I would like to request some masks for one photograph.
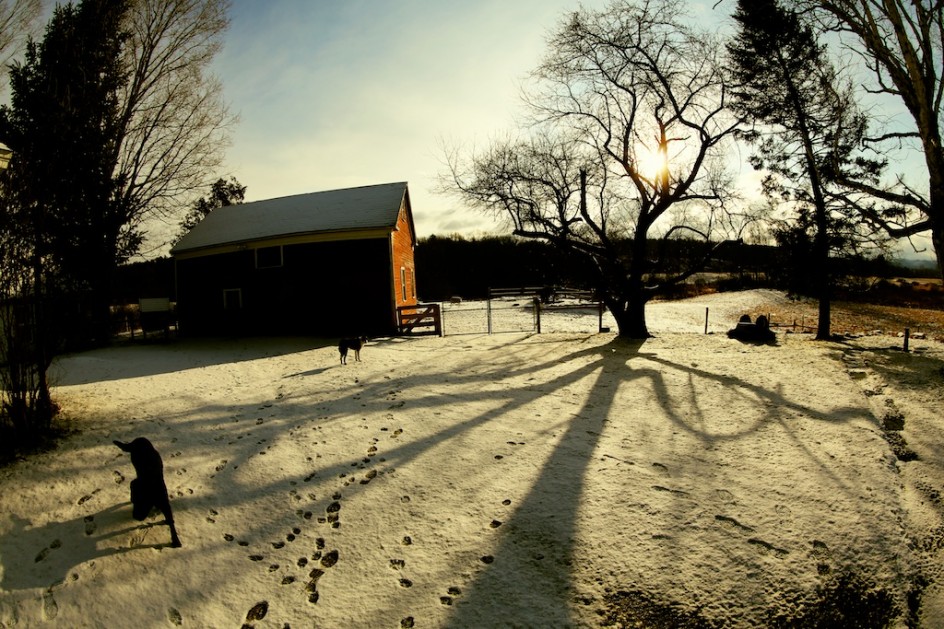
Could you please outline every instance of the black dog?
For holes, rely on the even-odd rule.
[[[368,339],[364,336],[354,338],[341,339],[338,347],[340,355],[340,360],[341,364],[346,364],[348,350],[354,350],[355,361],[360,361],[359,352]]]
[[[131,461],[137,476],[130,484],[131,500],[133,507],[133,517],[137,520],[141,521],[148,517],[154,508],[159,509],[164,516],[170,529],[172,547],[181,547],[182,545],[178,537],[163,475],[163,466],[161,457],[148,439],[140,437],[127,444],[116,440],[114,444],[124,451],[130,453]]]

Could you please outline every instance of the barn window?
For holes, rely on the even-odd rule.
[[[406,271],[404,267],[401,267],[400,272],[401,290],[402,300],[406,301],[407,299]]]
[[[411,290],[411,297],[415,299],[416,297],[416,290],[415,273],[415,269],[411,268],[410,270]]]
[[[223,289],[223,306],[226,311],[238,310],[242,308],[242,297],[240,288],[236,288],[232,289]]]
[[[270,247],[263,247],[255,249],[256,257],[256,268],[258,269],[283,267],[283,255],[282,246],[272,246]]]

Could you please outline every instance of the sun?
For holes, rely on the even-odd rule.
[[[664,147],[649,147],[641,144],[636,151],[636,157],[635,164],[640,175],[650,180],[654,180],[664,175],[668,170],[668,156]]]

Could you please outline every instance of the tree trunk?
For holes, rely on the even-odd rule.
[[[944,281],[944,215],[938,220],[932,220],[931,235],[932,243],[935,253],[938,266],[938,271],[940,276]],[[941,213],[944,214],[944,208]]]
[[[816,340],[831,340],[831,287],[832,281],[830,265],[829,228],[826,206],[821,193],[818,193],[819,177],[815,167],[811,165],[811,170],[816,200],[815,217],[816,231],[813,244],[813,256],[814,262],[818,267],[815,284],[818,301],[818,318]]]
[[[647,299],[641,296],[615,303],[606,302],[607,307],[613,315],[618,327],[618,335],[623,338],[634,339],[646,339],[651,337],[647,327],[645,309]]]

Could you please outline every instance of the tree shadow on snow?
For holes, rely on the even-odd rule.
[[[39,588],[51,588],[68,579],[76,567],[96,559],[148,548],[155,549],[171,546],[163,520],[138,524],[131,518],[131,502],[104,508],[95,514],[58,522],[51,522],[41,526],[32,526],[31,522],[14,514],[8,516],[8,524],[3,527],[5,531],[0,540],[0,555],[3,559],[3,573],[0,582],[0,590],[12,591]],[[118,546],[118,537],[132,535],[132,546]],[[167,543],[143,543],[148,536],[152,539],[167,539]]]

